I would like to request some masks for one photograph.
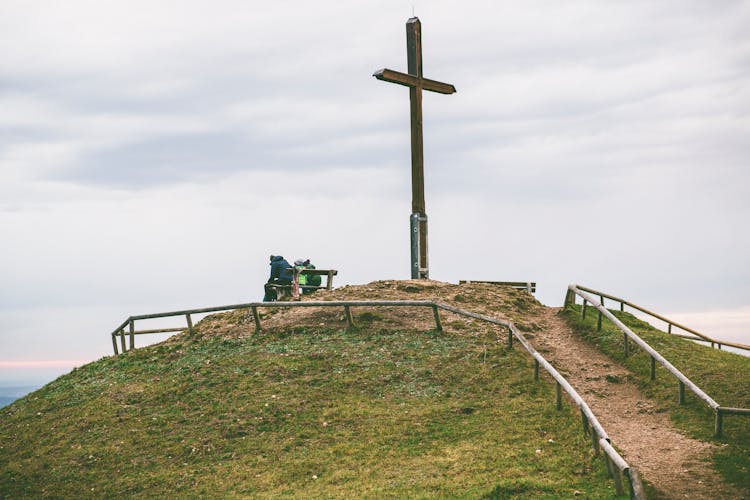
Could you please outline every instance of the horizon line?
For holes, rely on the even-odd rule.
[[[0,360],[0,369],[9,368],[72,368],[80,366],[88,362],[83,360]]]

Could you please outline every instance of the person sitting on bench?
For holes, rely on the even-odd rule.
[[[277,301],[277,296],[276,291],[274,287],[268,285],[291,285],[293,277],[290,264],[281,256],[270,255],[270,263],[271,269],[270,276],[266,284],[264,285],[265,293],[263,301]]]

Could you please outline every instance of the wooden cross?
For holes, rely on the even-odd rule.
[[[429,273],[427,254],[427,216],[425,211],[422,118],[422,89],[445,94],[451,94],[457,92],[453,85],[423,78],[421,40],[421,24],[418,18],[412,17],[406,23],[408,72],[407,74],[388,69],[381,69],[373,74],[377,79],[406,86],[410,88],[411,132],[412,196],[412,213],[410,217],[411,233],[411,279],[429,279]]]

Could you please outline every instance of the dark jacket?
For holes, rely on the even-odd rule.
[[[268,282],[272,282],[276,279],[283,280],[292,281],[293,277],[293,273],[290,269],[292,266],[281,256],[274,256],[271,260],[270,264],[271,270],[270,276]]]

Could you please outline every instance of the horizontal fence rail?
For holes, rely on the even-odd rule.
[[[536,282],[510,281],[498,281],[476,280],[460,280],[458,285],[475,283],[490,284],[509,287],[521,290],[525,290],[531,293],[536,293]]]
[[[604,306],[604,298],[620,303],[620,310],[623,312],[626,305],[631,308],[664,322],[667,324],[667,333],[699,342],[711,343],[711,347],[716,347],[720,350],[722,346],[727,346],[750,351],[750,345],[739,343],[720,340],[715,339],[688,327],[667,318],[643,307],[621,298],[599,291],[582,286],[576,285],[579,290],[593,294],[600,298],[600,303]],[[678,334],[671,331],[675,327],[691,334],[691,335]]]
[[[651,380],[655,380],[655,367],[657,362],[665,367],[678,381],[678,404],[684,404],[685,387],[689,388],[695,395],[714,411],[715,416],[714,429],[714,434],[717,438],[722,436],[723,428],[723,416],[731,414],[740,415],[750,415],[750,409],[722,407],[712,398],[654,349],[611,313],[604,305],[603,297],[620,300],[606,294],[576,285],[569,285],[564,306],[575,302],[575,295],[583,299],[581,310],[581,316],[585,317],[587,305],[596,308],[598,312],[598,329],[601,329],[601,317],[606,317],[623,333],[624,349],[624,356],[629,356],[629,339],[645,352],[651,356]],[[599,297],[599,301],[593,296],[586,292],[591,292]]]
[[[512,349],[514,337],[534,359],[534,379],[539,380],[539,366],[543,367],[556,382],[556,403],[558,411],[562,409],[562,391],[564,390],[580,410],[584,433],[591,436],[592,446],[597,455],[601,450],[609,475],[613,479],[618,496],[624,494],[623,478],[628,478],[630,497],[634,499],[645,499],[642,482],[636,469],[631,467],[627,463],[611,444],[610,438],[586,402],[558,371],[539,353],[533,347],[511,321],[502,320],[460,309],[443,303],[431,301],[398,301],[380,300],[378,301],[313,301],[291,302],[256,302],[133,316],[129,317],[111,333],[115,356],[118,354],[117,337],[121,339],[122,352],[127,352],[125,338],[128,334],[130,338],[130,349],[135,349],[134,338],[136,334],[179,331],[185,331],[187,328],[173,328],[135,331],[134,327],[135,321],[171,317],[185,317],[189,334],[193,334],[192,315],[207,313],[246,309],[251,311],[255,324],[256,333],[261,332],[261,323],[257,308],[328,307],[343,307],[348,326],[355,326],[350,308],[357,307],[422,307],[431,308],[437,330],[443,330],[439,310],[493,324],[504,328],[507,333],[507,346]]]

